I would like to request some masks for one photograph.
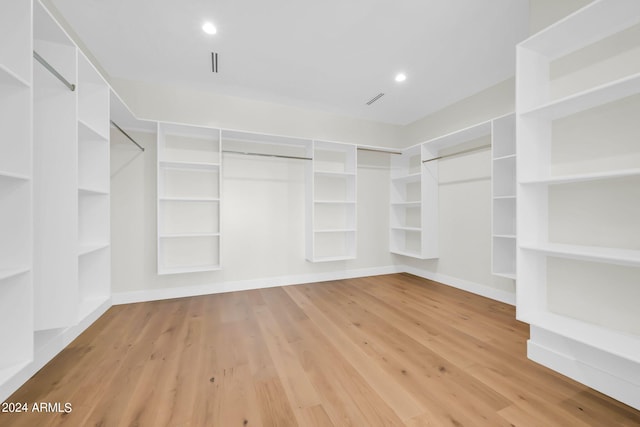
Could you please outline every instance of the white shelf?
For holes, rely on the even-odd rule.
[[[392,248],[390,251],[392,253],[398,255],[421,259],[422,258],[422,254],[420,252],[416,251],[409,251],[397,250]]]
[[[96,140],[105,142],[109,140],[109,136],[101,133],[97,130],[91,125],[81,119],[78,119],[78,138],[81,140]]]
[[[333,204],[352,205],[357,203],[356,201],[352,200],[315,200],[314,203],[317,204]]]
[[[543,311],[525,313],[525,321],[533,326],[550,331],[554,333],[596,348],[601,349],[612,354],[631,361],[640,362],[640,336],[619,332],[612,329],[603,327],[565,316]]]
[[[516,239],[516,235],[506,235],[494,234],[493,237],[507,239]]]
[[[80,245],[78,252],[78,255],[81,256],[87,255],[100,250],[105,249],[110,247],[109,243],[105,242],[104,243],[86,244]]]
[[[219,237],[221,233],[210,233],[202,232],[203,233],[194,232],[192,233],[169,233],[161,234],[160,233],[159,238],[164,239],[181,238],[188,237],[186,238],[193,237]]]
[[[160,162],[160,167],[166,168],[187,169],[196,169],[215,170],[220,167],[220,163],[208,162],[199,162],[177,161],[172,161],[164,160]]]
[[[4,64],[0,64],[0,85],[15,86],[23,87],[27,88],[31,86],[30,83],[12,71],[6,66]]]
[[[637,176],[640,176],[640,168],[635,169],[630,169],[600,172],[553,177],[544,179],[532,180],[524,180],[520,182],[520,184],[527,185],[554,185],[597,180],[613,179]]]
[[[404,202],[391,202],[391,205],[395,207],[412,208],[417,208],[421,207],[422,203],[419,201],[406,201]]]
[[[0,171],[0,179],[9,179],[23,181],[28,181],[32,179],[28,176],[23,174],[14,173],[10,172]]]
[[[322,256],[313,258],[313,262],[328,262],[343,261],[356,259],[356,256],[350,255],[346,255],[344,256]]]
[[[342,228],[340,229],[316,229],[315,228],[314,233],[353,233],[357,230],[353,229],[347,228]]]
[[[357,174],[353,173],[347,172],[324,171],[320,171],[316,170],[314,172],[315,175],[325,176],[340,177],[353,177]]]
[[[635,74],[588,90],[559,99],[521,113],[523,117],[534,115],[541,115],[550,120],[558,119],[595,107],[615,101],[620,99],[640,92],[640,74]]]
[[[164,268],[159,268],[158,273],[160,275],[183,274],[188,273],[208,272],[211,271],[216,271],[221,270],[221,265],[209,265],[207,266],[181,267],[168,268],[162,267]]]
[[[0,269],[0,281],[3,280],[12,278],[16,276],[30,272],[31,270],[30,268],[24,267],[25,268],[4,269]]]
[[[493,200],[512,200],[516,199],[516,195],[505,195],[503,196],[495,196],[494,195]]]
[[[109,195],[109,191],[107,190],[98,189],[92,188],[78,188],[78,191],[79,195],[88,196],[102,196]]]
[[[195,197],[194,197],[160,197],[159,199],[160,201],[171,202],[219,202],[220,198]]]
[[[419,227],[408,227],[396,226],[392,226],[391,229],[394,230],[399,230],[413,232],[421,232],[423,228]]]
[[[397,183],[399,183],[420,182],[422,174],[420,172],[407,175],[397,177],[393,177],[391,178],[392,182]]]
[[[523,243],[519,245],[521,249],[535,251],[546,255],[572,259],[599,262],[616,264],[621,265],[636,266],[640,266],[640,250],[633,250],[590,246],[549,243],[536,245],[532,244]]]
[[[509,279],[516,280],[517,278],[517,276],[515,272],[498,272],[494,271],[492,274],[496,276],[503,277]]]
[[[493,159],[494,162],[497,162],[516,158],[516,154],[509,154],[511,155],[507,155],[494,158]]]

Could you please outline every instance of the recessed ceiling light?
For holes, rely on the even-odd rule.
[[[406,75],[403,73],[398,73],[395,77],[395,81],[398,82],[402,82],[406,80]]]
[[[212,35],[217,33],[217,30],[215,26],[210,22],[205,22],[202,27],[202,30],[206,33]]]

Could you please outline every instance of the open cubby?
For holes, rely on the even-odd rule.
[[[159,231],[160,236],[165,236],[186,234],[209,233],[219,233],[220,213],[220,209],[219,201],[195,201],[163,200],[160,205],[162,213],[160,218]]]
[[[184,236],[182,237],[160,237],[158,245],[159,249],[159,274],[171,274],[204,271],[216,270],[220,268],[220,236]]]

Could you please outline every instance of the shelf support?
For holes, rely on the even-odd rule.
[[[67,87],[72,91],[75,91],[76,85],[71,83],[67,80],[52,66],[43,58],[35,51],[33,51],[33,57],[57,78]]]
[[[111,125],[115,127],[118,130],[129,140],[134,144],[143,152],[146,150],[139,144],[126,132],[121,128],[112,120],[110,120]]]

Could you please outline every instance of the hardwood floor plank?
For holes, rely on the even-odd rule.
[[[222,426],[453,426],[562,426],[640,426],[640,412],[526,359],[527,325],[517,321],[513,307],[407,274],[398,274],[118,306],[113,307],[7,400],[14,402],[71,402],[73,413],[0,414],[0,426],[20,427],[45,426],[179,426],[183,427]]]
[[[311,303],[305,295],[297,291],[295,287],[291,287],[286,290],[292,298],[302,307],[320,329],[330,336],[332,340],[343,354],[347,360],[358,361],[352,365],[375,391],[385,400],[402,420],[406,420],[424,412],[425,408],[413,398],[411,394],[396,382],[382,369],[378,366],[354,343],[333,323],[319,310]]]

